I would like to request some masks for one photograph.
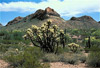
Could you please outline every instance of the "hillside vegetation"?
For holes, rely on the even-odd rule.
[[[43,32],[43,34],[40,33],[42,33],[40,30],[39,33],[41,36],[36,35],[35,33],[28,29],[29,32],[19,31],[20,30],[8,31],[0,31],[0,59],[2,59],[9,63],[10,64],[10,68],[12,67],[13,68],[50,68],[50,64],[48,63],[55,62],[61,62],[65,64],[77,65],[81,63],[87,64],[89,68],[90,67],[100,67],[100,34],[100,30],[94,29],[87,30],[81,29],[70,29],[60,30],[58,26],[58,36],[56,37],[49,37],[52,36],[53,28],[45,28],[45,30],[44,31],[48,30],[52,29],[51,32],[45,32],[47,33]],[[52,41],[54,47],[55,51],[57,47],[58,51],[57,49],[56,54],[49,49],[53,45],[46,46],[48,45],[46,40],[51,41],[49,40],[53,40],[53,38],[56,39],[54,40],[56,41]],[[40,42],[43,42],[43,44],[46,44],[45,48],[47,48],[46,50],[41,48],[41,46],[43,46]],[[34,30],[37,31],[35,28],[35,27],[38,27],[36,26],[35,25],[33,29],[32,27],[30,27],[34,32]],[[59,35],[59,34],[63,34],[65,35],[64,37],[60,36]],[[58,47],[56,44],[56,42],[59,43],[61,43]],[[46,36],[45,39],[43,38],[42,37],[44,33],[45,37]],[[25,34],[27,34],[26,38],[23,38]],[[35,46],[34,43],[38,45],[39,47]],[[42,40],[40,41],[39,36]],[[56,40],[57,39],[55,38],[59,38],[59,40]],[[65,42],[63,41],[65,38]],[[62,44],[64,44],[64,48]],[[50,22],[48,23],[47,21],[48,25]],[[53,26],[52,23],[51,26]],[[90,55],[85,55],[88,54]],[[55,35],[54,33],[53,35]]]

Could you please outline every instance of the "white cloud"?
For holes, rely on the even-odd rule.
[[[0,3],[0,11],[11,11],[26,12],[33,12],[37,10],[38,9],[44,9],[49,6],[50,7],[54,9],[56,11],[62,15],[60,16],[74,16],[78,14],[88,12],[88,13],[91,12],[100,12],[100,4],[99,6],[100,0],[62,0],[64,1],[58,0],[49,0],[45,1],[47,0],[41,0],[43,1],[39,3],[31,2],[20,2],[22,1],[16,2],[4,3]]]

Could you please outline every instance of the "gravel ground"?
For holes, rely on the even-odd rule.
[[[0,60],[0,68],[6,68],[10,65],[8,63],[2,60]]]
[[[61,62],[53,62],[55,63],[50,63],[51,67],[49,68],[90,68],[92,67],[88,67],[85,63],[81,63],[77,65],[65,64]]]

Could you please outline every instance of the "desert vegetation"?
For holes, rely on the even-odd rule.
[[[88,29],[90,30],[82,29],[67,29],[63,30],[58,27],[57,25],[53,25],[51,21],[48,21],[45,23],[40,27],[33,25],[25,31],[16,30],[10,31],[5,31],[7,30],[0,31],[0,59],[1,59],[9,63],[10,65],[9,64],[8,68],[49,68],[51,67],[50,63],[57,62],[61,62],[67,65],[68,64],[75,65],[79,65],[77,64],[83,63],[87,65],[89,67],[100,67],[100,30],[98,29]]]

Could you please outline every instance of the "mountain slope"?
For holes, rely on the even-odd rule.
[[[0,22],[0,30],[3,26]]]
[[[33,25],[42,26],[40,25],[48,20],[52,20],[52,24],[56,24],[57,25],[61,28],[64,29],[66,28],[70,28],[74,29],[72,28],[85,29],[96,28],[100,28],[100,24],[95,21],[92,17],[88,16],[84,16],[76,18],[77,17],[72,17],[71,19],[67,21],[60,17],[60,15],[53,9],[49,7],[48,7],[44,10],[40,9],[36,11],[36,12],[25,17],[17,17],[13,20],[9,22],[8,23],[6,26],[1,29],[8,30],[13,30],[15,29],[19,30],[17,29],[21,30],[25,30],[30,27],[32,26],[30,25]]]
[[[68,28],[73,28],[84,29],[97,28],[97,29],[100,28],[100,24],[95,21],[92,17],[88,16],[86,16],[86,15],[81,17],[75,18],[77,17],[72,17],[71,19],[66,22],[66,26],[69,27],[67,25],[71,26]]]

